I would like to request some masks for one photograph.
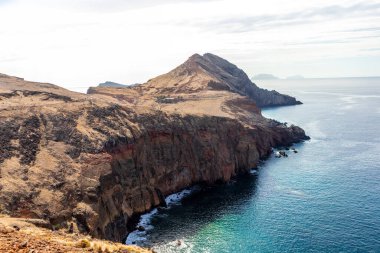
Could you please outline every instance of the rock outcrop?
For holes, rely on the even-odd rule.
[[[227,181],[233,176],[246,173],[271,152],[271,147],[288,145],[308,138],[301,128],[280,123],[263,117],[253,98],[258,96],[264,102],[274,99],[262,98],[252,91],[260,88],[247,88],[244,73],[233,65],[210,54],[203,56],[196,55],[168,75],[158,77],[145,84],[129,88],[118,88],[102,87],[92,88],[89,95],[74,93],[50,84],[31,83],[19,78],[0,75],[0,212],[17,217],[37,218],[47,220],[55,228],[65,228],[91,234],[97,237],[120,241],[125,237],[138,216],[156,206],[164,204],[164,197],[194,184],[210,184]]]

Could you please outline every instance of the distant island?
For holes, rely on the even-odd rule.
[[[100,87],[112,87],[116,88],[117,87],[124,88],[128,86],[128,85],[121,84],[119,83],[109,81],[105,81],[107,82],[101,83],[97,86]]]
[[[103,87],[118,88],[131,88],[135,86],[140,85],[139,83],[131,84],[125,85],[127,84],[122,84],[114,82],[109,81],[105,81],[107,82],[101,83],[97,86],[99,87]]]
[[[274,80],[279,79],[279,78],[271,74],[265,74],[261,73],[263,74],[258,74],[252,77],[251,80]]]
[[[293,80],[304,79],[305,77],[301,75],[295,75],[289,76],[285,78],[280,78],[272,74],[268,74],[263,73],[259,74],[258,74],[252,77],[251,80],[275,80],[282,79]]]

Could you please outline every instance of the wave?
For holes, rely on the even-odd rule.
[[[258,173],[257,169],[251,169],[250,172],[251,175],[257,175]]]
[[[171,206],[180,204],[181,200],[190,195],[196,190],[197,190],[197,187],[191,187],[193,188],[186,189],[181,191],[177,193],[172,194],[166,197],[165,200],[167,207],[171,207]]]
[[[153,249],[155,252],[166,253],[180,253],[178,252],[185,253],[189,253],[194,252],[193,247],[194,249],[194,245],[191,243],[185,240],[181,239],[177,240],[171,241],[170,242],[163,244],[154,246]]]
[[[355,100],[356,98],[352,96],[343,96],[345,97],[340,97],[339,99],[344,102],[348,104],[356,104],[359,102]]]
[[[143,227],[145,231],[141,231],[137,229],[131,232],[128,236],[125,242],[127,245],[134,244],[140,244],[147,240],[146,236],[148,231],[153,229],[155,227],[151,223],[153,217],[159,214],[159,209],[155,208],[148,213],[141,215],[140,219],[136,227]],[[182,204],[180,203],[185,197],[189,196],[201,188],[198,186],[195,186],[188,188],[176,193],[170,195],[165,198],[166,206],[168,206],[164,209],[168,209],[176,205]]]
[[[305,129],[308,134],[312,137],[311,140],[311,142],[317,141],[324,140],[327,138],[327,135],[321,130],[319,124],[320,126],[320,121],[316,120],[318,121],[312,121],[305,125]]]

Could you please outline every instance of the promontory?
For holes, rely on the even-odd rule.
[[[240,68],[214,54],[195,55],[173,70],[142,84],[124,87],[91,87],[86,94],[76,93],[52,84],[25,81],[21,78],[0,74],[0,212],[5,215],[33,220],[50,228],[88,234],[94,237],[121,242],[133,228],[133,221],[140,215],[165,202],[165,196],[196,184],[211,184],[228,181],[236,175],[247,173],[258,165],[259,161],[269,155],[272,147],[289,145],[308,138],[300,127],[287,125],[262,116],[261,108],[269,106],[297,105],[301,103],[292,97],[257,87]]]

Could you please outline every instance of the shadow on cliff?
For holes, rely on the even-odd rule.
[[[152,217],[151,224],[155,227],[147,233],[147,239],[144,246],[152,246],[157,243],[161,244],[165,244],[182,238],[191,236],[211,222],[226,214],[231,214],[240,212],[244,205],[248,205],[250,201],[256,194],[258,179],[258,175],[253,175],[249,174],[236,178],[229,183],[217,185],[210,187],[205,187],[201,190],[182,200],[182,204],[173,207],[169,209],[161,209],[157,214]]]

